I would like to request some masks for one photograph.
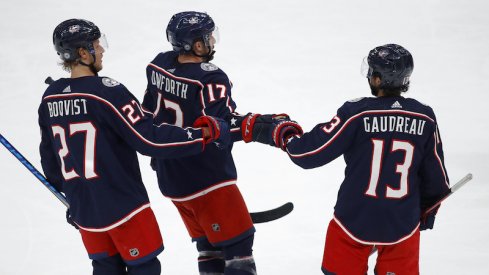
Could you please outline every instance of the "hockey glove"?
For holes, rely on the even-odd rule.
[[[265,115],[249,113],[244,116],[232,116],[236,120],[235,124],[240,125],[243,141],[248,144],[250,141],[257,141],[252,138],[258,134],[254,131],[258,132],[263,130],[262,124],[270,124],[275,123],[281,120],[290,120],[290,117],[286,114],[267,114]]]
[[[288,120],[283,120],[278,123],[274,128],[273,133],[273,138],[274,146],[278,147],[284,151],[286,150],[287,141],[292,137],[296,136],[300,136],[304,133],[301,127],[297,122]]]
[[[193,123],[193,127],[207,127],[208,131],[208,135],[204,134],[204,129],[203,132],[203,136],[205,144],[209,144],[209,143],[213,142],[220,148],[224,148],[231,144],[231,140],[229,124],[225,121],[219,118],[210,116],[201,116]]]
[[[440,207],[436,208],[432,211],[428,213],[422,215],[420,222],[420,231],[426,230],[429,229],[433,229],[435,220],[435,217],[439,208]]]
[[[261,115],[255,122],[252,129],[251,134],[251,140],[254,141],[265,144],[280,148],[285,151],[286,145],[286,141],[291,137],[297,135],[302,135],[303,131],[300,125],[294,121],[289,120],[285,119],[278,119],[272,118],[260,119]]]
[[[74,227],[74,228],[78,230],[79,228],[78,226],[73,220],[70,213],[69,208],[66,211],[66,217],[67,223],[68,223]]]

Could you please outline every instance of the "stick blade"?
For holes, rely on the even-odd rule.
[[[281,218],[287,215],[293,211],[294,207],[293,203],[292,202],[288,202],[283,205],[276,208],[265,211],[259,212],[254,212],[250,213],[253,223],[263,223],[273,221]]]

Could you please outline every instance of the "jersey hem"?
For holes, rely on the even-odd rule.
[[[182,197],[174,197],[164,196],[174,201],[180,202],[184,201],[188,201],[207,194],[213,191],[227,186],[236,184],[236,179],[235,179],[223,182],[211,186],[203,190],[197,192],[188,196]]]
[[[134,210],[126,216],[114,223],[109,226],[101,228],[96,228],[84,227],[77,224],[80,229],[91,232],[105,232],[115,228],[130,220],[130,219],[143,210],[150,207],[150,203],[147,203]]]
[[[362,244],[369,245],[393,245],[401,242],[409,238],[415,233],[416,233],[419,227],[419,222],[412,232],[405,236],[404,236],[397,240],[392,242],[375,242],[362,240],[353,235],[334,215],[333,219],[344,232],[351,238],[355,241]]]

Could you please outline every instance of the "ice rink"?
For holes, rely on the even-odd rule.
[[[171,49],[164,32],[169,19],[175,13],[186,10],[207,11],[219,26],[221,39],[213,62],[227,73],[234,85],[232,93],[240,112],[274,113],[287,112],[308,131],[319,122],[329,121],[346,100],[371,95],[366,79],[359,74],[362,60],[373,47],[388,43],[402,44],[413,54],[415,66],[407,96],[428,104],[435,110],[444,144],[445,162],[452,184],[470,172],[475,176],[472,181],[443,204],[433,230],[421,234],[420,274],[489,274],[489,89],[489,3],[485,0],[412,0],[406,1],[390,0],[331,0],[249,0],[245,1],[219,0],[154,0],[138,1],[116,0],[54,1],[15,0],[0,3],[0,132],[40,170],[38,147],[40,137],[37,122],[37,109],[46,86],[43,80],[48,76],[56,78],[69,76],[56,64],[59,60],[52,46],[52,31],[59,22],[71,18],[83,18],[95,22],[106,35],[110,46],[104,57],[104,70],[100,73],[122,82],[141,100],[145,89],[145,67],[157,53]],[[237,181],[251,211],[265,210],[289,201],[295,203],[295,211],[279,221],[256,225],[254,254],[259,275],[302,275],[319,274],[327,225],[331,219],[338,189],[343,177],[345,164],[342,157],[319,169],[304,170],[294,165],[282,151],[265,145],[236,143],[233,151],[239,177]],[[65,208],[4,148],[0,145],[0,275],[91,275],[91,265],[78,232],[65,222]],[[162,263],[162,274],[197,275],[196,251],[174,206],[159,192],[155,175],[149,166],[149,158],[140,155],[142,174],[164,237],[165,250],[159,257]]]

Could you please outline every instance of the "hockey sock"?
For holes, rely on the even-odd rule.
[[[228,260],[225,261],[226,265],[225,270],[225,275],[257,275],[255,262],[253,256],[237,256],[232,259]]]
[[[125,264],[120,255],[121,254],[116,254],[116,255],[109,257],[104,258],[95,260],[92,260],[93,271],[93,275],[125,275],[129,274],[126,271]]]
[[[199,251],[198,264],[200,275],[223,275],[224,273],[225,264],[224,259],[224,255],[223,251],[219,248],[213,246],[206,240],[208,239],[205,239],[197,241],[197,250]]]
[[[161,265],[159,260],[156,257],[148,261],[138,265],[128,266],[128,275],[160,275],[161,273]]]
[[[252,235],[232,245],[226,246],[223,249],[225,256],[225,275],[257,275],[255,262],[252,254],[252,250],[254,235]]]

